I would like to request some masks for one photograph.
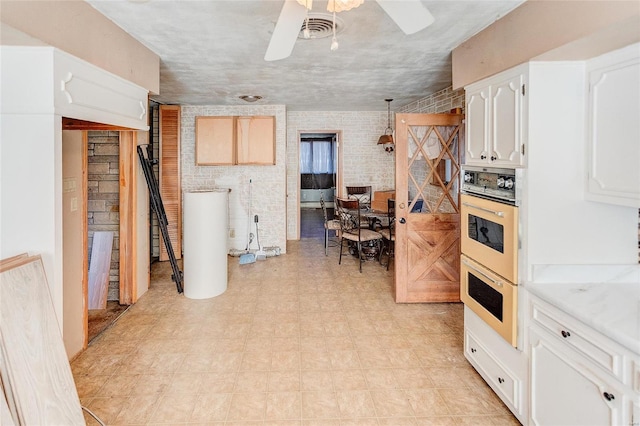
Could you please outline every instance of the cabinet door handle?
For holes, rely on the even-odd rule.
[[[490,157],[491,161],[494,161],[498,158],[496,156],[492,156]]]
[[[505,213],[502,211],[497,211],[474,205],[467,202],[463,202],[463,205],[467,207],[472,208],[488,213],[493,214],[499,217],[504,217]]]
[[[504,379],[500,377],[498,377],[498,380],[500,384],[504,383]]]
[[[470,349],[472,353],[475,353],[476,351],[476,349],[474,348],[472,348]]]
[[[482,155],[481,154],[480,159],[484,159],[483,160],[487,158],[486,155]]]
[[[571,336],[571,335],[569,331],[562,330],[561,333],[561,334],[563,338],[567,338]]]
[[[604,398],[608,401],[611,401],[615,399],[615,397],[614,395],[607,392],[604,392],[603,394]]]

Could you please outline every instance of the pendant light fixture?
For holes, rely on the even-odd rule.
[[[394,148],[393,130],[391,126],[390,104],[393,99],[385,99],[388,105],[388,124],[384,134],[379,138],[378,143],[380,145],[384,145],[385,151],[389,153],[393,152]]]

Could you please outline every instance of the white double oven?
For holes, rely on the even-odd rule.
[[[516,203],[516,178],[514,170],[508,169],[482,168],[468,166],[464,169],[461,199],[461,299],[465,305],[515,348],[517,346],[518,278],[518,230],[519,218]]]

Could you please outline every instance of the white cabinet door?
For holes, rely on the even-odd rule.
[[[526,67],[518,67],[466,87],[466,144],[464,164],[469,165],[511,167],[522,167],[525,163],[523,149],[527,108],[524,95],[524,86],[527,80]]]
[[[636,44],[623,49],[612,52],[592,60],[588,63],[589,83],[588,179],[587,198],[589,199],[640,208],[640,44]]]
[[[490,87],[486,86],[466,93],[466,152],[465,164],[487,165],[488,154],[487,149],[489,139],[490,123],[489,119],[490,111]]]
[[[522,147],[523,115],[524,75],[519,72],[517,75],[492,85],[491,94],[492,114],[493,120],[489,158],[491,164],[498,166],[519,166],[523,164],[523,156],[521,152]]]
[[[531,364],[530,375],[530,392],[531,404],[530,413],[531,423],[537,425],[546,425],[583,426],[622,425],[625,419],[624,407],[628,405],[624,392],[618,389],[616,384],[610,384],[593,374],[594,368],[583,364],[578,356],[562,347],[562,343],[557,341],[532,327],[530,331],[530,360]]]

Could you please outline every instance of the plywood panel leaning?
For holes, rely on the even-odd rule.
[[[89,272],[88,283],[88,309],[105,309],[106,307],[109,279],[113,238],[113,232],[109,231],[94,232]]]
[[[7,405],[15,407],[14,423],[22,425],[85,425],[77,392],[54,311],[44,270],[40,256],[24,257],[20,262],[3,263],[0,267],[0,348],[4,365],[0,372],[3,389],[14,399]]]

